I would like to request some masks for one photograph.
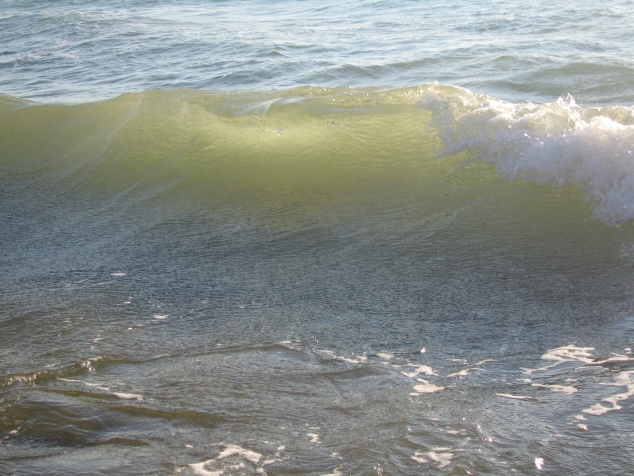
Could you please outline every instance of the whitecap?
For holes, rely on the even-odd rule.
[[[521,178],[541,184],[550,183],[560,186],[580,185],[585,189],[587,201],[593,205],[597,217],[608,224],[624,222],[634,218],[634,168],[632,162],[634,155],[634,108],[623,106],[612,106],[600,108],[583,108],[577,105],[571,96],[546,104],[521,103],[517,104],[493,98],[458,87],[433,84],[425,86],[419,105],[432,112],[431,126],[436,130],[443,143],[442,156],[468,151],[475,153],[479,159],[495,165],[500,173],[510,178]]]

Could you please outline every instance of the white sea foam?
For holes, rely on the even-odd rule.
[[[365,356],[362,356],[357,359],[352,359],[344,357],[338,357],[340,361],[341,360],[350,363],[358,364],[361,363],[365,362],[366,358]]]
[[[462,377],[467,375],[469,371],[472,369],[467,368],[454,373],[448,374],[447,376],[448,378],[458,376]]]
[[[574,386],[565,386],[554,384],[543,384],[533,383],[532,386],[546,388],[551,390],[557,392],[565,393],[566,395],[570,395],[578,391]]]
[[[550,369],[559,365],[559,363],[555,363],[543,367],[532,369],[521,367],[520,368],[523,372],[524,374],[529,375],[533,374],[535,372],[542,372]],[[526,380],[530,381],[530,379],[524,379],[522,380]]]
[[[218,471],[211,471],[204,468],[208,465],[215,460],[209,460],[200,463],[190,464],[188,465],[192,472],[197,476],[220,476],[223,472],[222,470]]]
[[[606,363],[617,362],[623,362],[632,360],[634,360],[629,357],[625,355],[617,354],[612,353],[609,358],[607,358],[603,360],[599,360],[595,362],[592,362],[591,365],[601,365]]]
[[[448,375],[446,376],[449,377],[447,378],[459,376],[457,377],[463,377],[467,375],[469,371],[476,370],[483,370],[485,369],[477,368],[467,368]]]
[[[437,463],[437,468],[441,469],[449,465],[453,456],[450,448],[434,448],[433,450],[425,453],[416,451],[414,455],[410,458],[413,460],[421,464],[430,463]]]
[[[479,158],[496,166],[499,172],[510,178],[522,178],[542,184],[551,183],[558,186],[581,185],[586,191],[587,200],[594,205],[596,217],[609,224],[624,222],[634,218],[634,107],[614,106],[599,108],[581,108],[572,97],[562,98],[553,103],[541,104],[526,103],[516,104],[496,99],[457,87],[432,84],[425,87],[419,105],[431,111],[433,115],[430,125],[437,131],[443,143],[442,156],[467,151],[475,153]]]
[[[595,361],[591,352],[595,348],[589,347],[577,347],[573,345],[568,345],[546,351],[548,352],[540,357],[544,360],[554,361],[554,363],[536,369],[521,368],[525,374],[530,375],[536,372],[543,372],[566,362],[578,362],[586,364],[600,364],[607,361]]]
[[[222,444],[213,444],[210,446],[223,446],[224,448],[219,454],[216,459],[211,459],[198,463],[189,464],[188,466],[195,475],[200,476],[218,476],[222,474],[233,474],[237,471],[242,472],[246,467],[243,462],[235,463],[235,460],[222,461],[228,458],[237,457],[255,465],[260,461],[261,455],[253,451],[245,449],[236,445],[228,445]],[[256,472],[263,473],[262,468],[256,468]],[[265,461],[265,464],[270,464],[276,460],[269,461]]]
[[[515,395],[503,393],[496,393],[496,395],[502,397],[512,399],[524,400],[528,400],[532,399],[532,397],[519,395]]]
[[[107,387],[105,387],[100,384],[91,383],[87,382],[84,382],[84,385],[90,387],[105,391],[109,391],[110,389]]]
[[[577,347],[573,345],[569,345],[549,350],[546,354],[542,355],[541,359],[562,362],[573,362],[575,361],[587,363],[593,363],[594,359],[591,352],[595,349],[591,347]]]
[[[342,472],[337,468],[335,468],[332,473],[329,473],[321,475],[322,476],[341,476],[342,474]]]
[[[443,390],[444,387],[437,386],[428,382],[428,381],[421,379],[417,379],[421,384],[412,386],[416,393],[409,394],[413,396],[420,394],[425,393],[432,393]]]
[[[430,376],[436,376],[437,374],[431,367],[424,365],[408,365],[416,368],[411,372],[400,372],[404,375],[410,378],[414,378],[420,374],[424,374]]]
[[[623,407],[619,406],[619,402],[626,400],[632,396],[634,396],[634,381],[632,381],[631,376],[634,372],[634,371],[624,371],[617,374],[614,379],[615,381],[614,386],[623,386],[627,388],[626,392],[613,395],[609,397],[602,399],[602,401],[611,404],[613,407],[606,407],[599,403],[595,404],[588,408],[581,410],[585,413],[599,416],[610,411],[619,410]]]
[[[588,414],[599,416],[604,414],[613,409],[609,408],[608,408],[598,403],[597,403],[588,408],[581,410],[584,412]]]
[[[599,366],[608,363],[629,361],[634,359],[626,355],[616,354],[611,354],[608,358],[602,359],[595,359],[591,352],[595,349],[591,347],[577,347],[573,345],[568,345],[546,351],[548,352],[542,355],[541,359],[553,361],[555,363],[534,369],[522,368],[524,373],[530,375],[536,372],[543,372],[566,362],[574,363],[575,362],[582,363],[588,366]],[[575,381],[568,378],[567,381]]]
[[[339,356],[334,353],[333,351],[325,350],[318,350],[318,352],[326,354],[330,356],[331,358],[354,364],[359,364],[364,363],[368,360],[366,356],[358,356],[355,358],[348,358],[343,356]]]
[[[236,445],[228,445],[219,455],[217,458],[219,460],[229,457],[233,456],[237,456],[242,458],[254,464],[257,464],[262,455],[253,451],[242,448]]]
[[[479,361],[474,364],[476,367],[484,364],[488,362],[493,362],[496,360],[494,359],[486,359]]]
[[[112,394],[121,399],[128,400],[143,400],[143,396],[139,394],[125,393],[119,392],[115,392]]]

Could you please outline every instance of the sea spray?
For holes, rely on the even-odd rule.
[[[627,222],[634,216],[634,107],[614,106],[583,108],[576,104],[572,97],[560,98],[555,103],[537,104],[530,103],[516,104],[472,92],[463,88],[432,85],[426,88],[428,92],[419,101],[420,106],[432,111],[433,115],[430,125],[438,132],[443,144],[441,156],[467,152],[482,160],[492,163],[501,173],[510,178],[521,178],[541,183],[552,183],[558,186],[581,184],[594,207],[596,216],[608,224]]]

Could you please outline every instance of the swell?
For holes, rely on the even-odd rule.
[[[124,208],[136,202],[160,198],[208,200],[259,200],[287,204],[294,200],[331,202],[334,196],[359,197],[369,190],[424,189],[425,201],[440,199],[448,187],[438,187],[438,168],[461,168],[458,188],[475,187],[491,180],[491,172],[473,164],[490,163],[501,176],[561,187],[572,186],[581,191],[597,217],[606,224],[624,223],[634,218],[634,108],[623,106],[583,108],[567,97],[548,104],[510,103],[456,87],[434,83],[410,88],[392,89],[366,89],[302,87],[280,92],[221,92],[190,90],[163,90],[123,95],[104,102],[73,105],[41,105],[6,97],[0,98],[0,161],[3,195],[40,207],[43,191],[54,188],[52,205],[79,195],[90,200],[95,217],[110,208]]]

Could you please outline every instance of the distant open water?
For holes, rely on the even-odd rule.
[[[552,474],[627,475],[634,459],[634,178],[634,2],[374,2],[5,2],[0,3],[0,474],[225,475]]]
[[[340,2],[162,1],[60,2],[3,0],[0,9],[0,90],[5,94],[44,101],[86,101],[155,88],[186,88],[223,90],[285,89],[301,85],[334,86],[407,86],[435,81],[455,85],[516,102],[550,102],[571,93],[578,102],[590,105],[616,104],[631,105],[634,101],[634,4],[630,1],[593,2],[531,1],[521,2],[464,0],[453,2],[344,1]]]

